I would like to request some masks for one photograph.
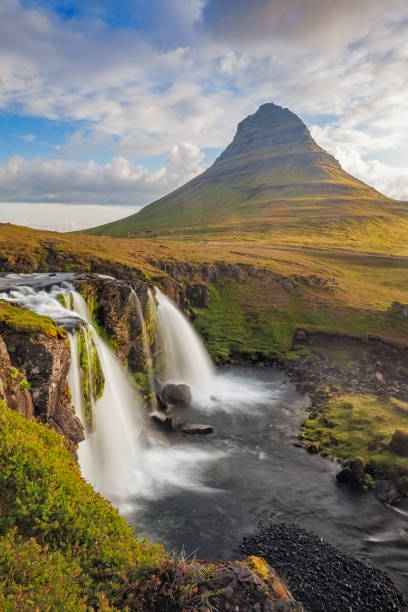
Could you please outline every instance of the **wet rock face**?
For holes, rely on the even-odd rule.
[[[352,486],[357,488],[361,488],[363,486],[365,474],[365,467],[363,461],[358,458],[353,460],[348,460],[343,463],[343,467],[341,471],[336,475],[338,482]]]
[[[8,406],[26,418],[30,418],[34,416],[34,408],[30,391],[29,392],[27,380],[23,374],[16,369],[11,363],[8,351],[4,341],[0,336],[0,397],[7,402]]]
[[[70,346],[67,338],[51,337],[38,333],[19,332],[9,327],[2,321],[0,327],[0,332],[6,344],[12,367],[20,369],[24,368],[26,378],[30,386],[33,409],[26,393],[23,408],[21,397],[16,399],[17,410],[22,413],[26,412],[25,416],[34,416],[43,422],[49,424],[66,438],[71,449],[75,454],[75,446],[85,438],[82,426],[73,409],[66,378],[70,367]],[[10,407],[13,407],[13,399]]]
[[[138,310],[138,299],[143,317],[147,320],[148,285],[141,281],[136,283],[134,287],[126,282],[90,274],[79,277],[75,282],[76,287],[87,303],[92,316],[105,332],[117,356],[124,365],[134,372],[146,370],[146,357],[143,342],[143,325]]]

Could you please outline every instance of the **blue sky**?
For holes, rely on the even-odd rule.
[[[251,0],[120,0],[112,1],[0,0],[0,221],[12,221],[38,227],[65,229],[84,227],[99,217],[104,221],[125,215],[178,187],[205,169],[232,139],[237,122],[269,100],[290,108],[304,119],[318,143],[336,156],[345,169],[392,197],[408,200],[408,124],[408,7],[405,0],[341,0]]]

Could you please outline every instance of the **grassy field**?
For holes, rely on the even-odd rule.
[[[318,450],[330,458],[335,458],[340,460],[360,458],[365,465],[370,464],[380,467],[391,479],[403,495],[408,495],[408,458],[391,452],[388,447],[395,429],[399,429],[408,433],[408,405],[393,398],[383,399],[368,395],[350,395],[331,399],[323,410],[323,414],[307,420],[302,428],[302,436]]]
[[[95,271],[111,273],[115,276],[137,277],[161,285],[168,275],[164,268],[187,262],[196,266],[227,263],[236,266],[251,266],[255,269],[264,269],[284,282],[272,282],[270,277],[246,275],[246,282],[242,283],[227,275],[221,275],[216,282],[209,285],[209,307],[197,311],[196,325],[206,341],[213,356],[221,360],[243,351],[248,357],[255,352],[266,359],[276,354],[282,354],[290,348],[293,331],[298,327],[335,331],[362,337],[372,334],[408,343],[408,323],[388,310],[393,301],[408,303],[408,261],[393,259],[298,251],[285,251],[254,243],[226,241],[175,242],[171,240],[133,239],[64,234],[44,232],[3,224],[0,227],[0,266],[3,271],[25,272],[42,271]],[[309,282],[313,278],[334,281],[333,290],[328,290]],[[285,279],[292,279],[287,289]]]

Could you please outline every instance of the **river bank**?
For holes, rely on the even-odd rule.
[[[300,600],[308,612],[325,612],[329,611],[344,612],[389,612],[394,611],[403,612],[408,609],[407,603],[386,574],[378,569],[333,547],[311,532],[289,523],[275,523],[263,527],[255,534],[245,537],[240,547],[240,551],[243,556],[252,555],[261,555],[285,579],[294,596]]]

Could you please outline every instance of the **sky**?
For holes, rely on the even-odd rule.
[[[131,214],[205,170],[232,139],[238,122],[267,101],[290,108],[305,121],[317,142],[335,156],[347,171],[391,197],[408,200],[408,1],[402,0],[173,0],[0,0],[0,221],[64,231],[92,226]]]

